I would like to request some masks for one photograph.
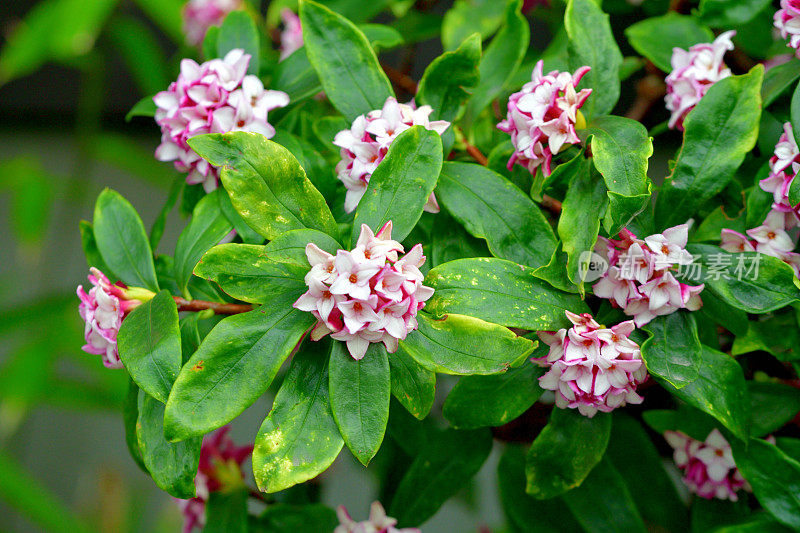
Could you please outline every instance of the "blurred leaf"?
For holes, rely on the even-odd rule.
[[[251,533],[317,533],[325,531],[332,531],[339,523],[334,511],[322,504],[314,503],[302,505],[292,505],[281,503],[273,503],[258,518],[251,520],[250,529]]]
[[[790,87],[795,83],[800,75],[800,60],[793,58],[784,64],[774,66],[765,72],[763,84],[761,90],[762,103],[764,108],[768,107],[775,101]]]
[[[140,92],[146,95],[151,95],[167,89],[170,80],[168,75],[169,71],[165,59],[165,55],[156,37],[148,26],[139,20],[129,16],[115,16],[111,21],[105,31],[138,87]],[[138,103],[126,116],[126,121],[136,114]]]
[[[367,38],[376,53],[396,48],[404,44],[403,38],[399,31],[392,27],[382,24],[360,24],[358,27]]]
[[[132,459],[145,473],[149,474],[143,460],[141,451],[136,433],[136,426],[138,422],[139,408],[139,389],[133,380],[129,379],[128,391],[123,406],[123,420],[125,431],[125,441]]]
[[[794,309],[787,309],[786,312],[772,314],[767,320],[756,320],[747,322],[745,332],[738,334],[734,340],[731,350],[731,355],[738,355],[762,350],[768,352],[781,361],[788,361],[800,359],[800,333],[797,326],[797,320]]]
[[[145,14],[169,36],[176,44],[181,45],[185,39],[182,25],[183,21],[182,11],[185,3],[184,0],[133,0]]]
[[[45,0],[38,3],[16,27],[7,40],[0,54],[0,86],[13,79],[32,73],[48,60],[63,61],[84,55],[91,50],[106,19],[117,4],[117,0],[94,0],[90,2],[83,0]]]
[[[0,190],[5,190],[11,192],[11,226],[17,239],[26,244],[40,244],[44,240],[50,219],[53,199],[55,195],[55,185],[60,179],[46,171],[39,160],[27,156],[21,156],[0,162]]]
[[[233,11],[228,14],[220,27],[217,39],[217,54],[218,58],[224,58],[227,53],[234,49],[240,49],[251,56],[247,71],[248,74],[258,74],[260,62],[260,40],[258,31],[252,17],[246,11]]]
[[[211,492],[205,505],[206,523],[202,533],[248,533],[248,491],[245,485],[227,490]]]
[[[316,72],[309,61],[304,46],[279,62],[275,69],[271,85],[273,89],[284,91],[288,94],[292,103],[294,103],[317,94],[323,89]]]
[[[174,181],[175,173],[172,165],[157,161],[153,156],[155,148],[151,149],[143,149],[141,145],[127,136],[103,130],[102,134],[93,137],[90,148],[94,157],[119,169],[129,173],[135,178],[164,189]]]
[[[780,383],[747,381],[750,402],[750,410],[751,436],[756,437],[763,437],[778,430],[793,419],[800,411],[800,390]]]
[[[701,0],[699,7],[699,15],[702,20],[713,27],[722,28],[726,28],[746,23],[773,2],[770,0]]]
[[[177,202],[179,196],[185,185],[185,178],[182,176],[176,176],[171,186],[166,200],[163,206],[151,227],[149,238],[151,249],[155,251],[158,247],[164,232],[167,217],[174,207]]]
[[[506,9],[507,2],[499,0],[456,0],[451,8],[445,13],[441,26],[441,39],[445,51],[454,50],[466,40],[472,33],[478,33],[481,39],[485,39],[495,33],[503,21],[503,16]]]
[[[642,20],[626,28],[625,34],[632,47],[639,53],[651,61],[663,72],[668,72],[672,71],[671,60],[674,47],[687,50],[695,44],[712,42],[714,38],[714,34],[694,17],[680,14],[670,10],[666,15]],[[653,37],[658,34],[658,38]]]

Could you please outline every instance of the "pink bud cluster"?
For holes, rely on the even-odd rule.
[[[183,533],[190,533],[195,528],[202,530],[205,525],[205,506],[210,493],[220,491],[233,484],[240,483],[243,479],[242,465],[252,451],[253,445],[237,446],[228,435],[230,426],[224,426],[212,434],[206,436],[203,441],[200,454],[198,472],[195,479],[196,497],[186,500],[177,500],[184,518]]]
[[[692,492],[705,499],[710,499],[714,498],[735,501],[739,500],[736,491],[743,489],[747,491],[751,490],[749,486],[735,465],[730,445],[718,429],[713,429],[703,442],[694,439],[679,431],[666,431],[663,436],[674,450],[674,462],[684,473],[683,481]]]
[[[638,385],[647,380],[647,373],[638,344],[628,338],[635,327],[633,321],[623,322],[609,329],[601,326],[587,313],[579,315],[567,311],[566,315],[573,325],[569,330],[563,329],[556,332],[538,332],[539,338],[550,347],[548,355],[540,359],[531,359],[536,363],[550,368],[539,380],[540,387],[555,392],[556,405],[560,408],[577,408],[581,414],[592,418],[598,411],[609,412],[628,403],[639,404],[644,400],[636,391]]]
[[[413,101],[407,104],[401,104],[393,97],[388,97],[382,108],[357,117],[353,122],[350,129],[342,130],[335,136],[334,144],[341,148],[341,161],[336,165],[337,176],[344,184],[347,190],[344,207],[347,213],[354,211],[366,191],[371,176],[385,156],[391,144],[399,134],[413,126],[418,125],[441,134],[451,125],[448,121],[430,121],[429,116],[434,110],[429,106],[416,107]],[[435,196],[431,194],[425,207],[426,211],[435,213],[440,210]]]
[[[633,316],[636,326],[640,327],[658,316],[670,314],[682,308],[694,311],[703,306],[699,295],[705,284],[692,286],[679,282],[672,273],[677,266],[692,264],[693,257],[685,248],[688,238],[688,224],[683,224],[666,230],[661,234],[654,234],[642,240],[626,229],[621,231],[618,240],[599,237],[595,250],[608,261],[609,267],[593,288],[595,296],[609,299],[612,305],[622,309],[626,315]]]
[[[188,172],[186,180],[189,184],[202,183],[207,193],[217,188],[219,175],[218,170],[196,154],[187,144],[187,140],[193,136],[208,133],[225,133],[233,131],[245,131],[259,133],[270,139],[275,133],[273,126],[269,124],[267,115],[270,110],[288,105],[289,96],[281,91],[267,90],[256,75],[246,75],[251,56],[240,49],[233,49],[222,59],[215,59],[199,64],[190,59],[182,59],[179,77],[168,89],[155,95],[154,100],[157,107],[155,118],[162,131],[161,143],[156,151],[156,158],[162,161],[174,161],[175,168],[181,172]]]
[[[404,528],[400,529],[396,528],[397,520],[387,516],[385,511],[380,502],[376,501],[371,504],[369,520],[357,522],[352,519],[344,506],[338,507],[337,513],[340,523],[335,529],[333,533],[420,533],[420,530],[416,528]]]
[[[781,0],[780,4],[781,8],[774,14],[774,26],[779,29],[782,38],[789,40],[788,46],[794,49],[800,58],[800,0]]]
[[[398,349],[398,341],[406,338],[407,334],[418,327],[416,314],[433,294],[433,289],[422,284],[424,277],[419,269],[426,259],[419,243],[399,260],[397,255],[405,250],[400,243],[391,239],[391,220],[376,234],[364,223],[356,247],[352,251],[340,250],[333,256],[310,243],[306,246],[306,254],[312,268],[304,279],[309,288],[294,304],[295,308],[312,313],[319,320],[311,333],[311,338],[316,341],[330,333],[332,338],[345,342],[352,357],[357,360],[363,358],[370,343],[383,342],[390,354]]]
[[[497,128],[510,134],[515,150],[508,162],[509,170],[516,162],[526,167],[533,175],[541,165],[545,176],[550,175],[552,158],[566,145],[575,144],[581,142],[576,133],[576,127],[583,128],[583,118],[579,110],[591,93],[592,89],[575,90],[583,76],[591,69],[587,66],[581,67],[573,73],[554,71],[543,76],[543,61],[539,60],[532,73],[532,81],[525,84],[520,91],[511,95],[507,105],[507,117],[497,125]]]
[[[731,40],[736,31],[729,31],[721,34],[711,43],[705,43],[694,45],[687,51],[677,47],[673,48],[673,54],[671,60],[672,70],[665,80],[667,85],[666,106],[671,113],[668,127],[683,130],[683,123],[687,114],[691,111],[714,83],[731,76],[731,72],[724,62],[723,57],[726,51],[733,50],[734,46]]]
[[[186,37],[186,42],[193,46],[198,46],[202,44],[209,27],[220,25],[229,13],[242,8],[243,4],[242,0],[189,0],[185,5],[183,9],[183,31]]]
[[[145,297],[152,297],[152,293],[143,289],[130,290],[120,282],[114,284],[97,268],[92,267],[88,279],[94,285],[87,294],[82,285],[77,287],[77,294],[80,300],[79,313],[85,324],[85,339],[86,343],[82,348],[85,352],[95,355],[102,355],[103,364],[108,368],[118,369],[123,367],[117,348],[117,336],[123,320],[131,310],[143,302],[135,296]]]
[[[285,7],[281,12],[281,17],[284,27],[280,37],[280,60],[284,59],[290,55],[299,48],[303,47],[304,43],[301,23],[300,19],[294,12]]]

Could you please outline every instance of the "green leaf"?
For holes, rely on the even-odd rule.
[[[630,44],[637,52],[651,61],[657,67],[664,72],[672,71],[671,61],[673,48],[677,47],[686,50],[696,44],[713,42],[714,34],[694,17],[670,11],[665,15],[642,20],[626,28],[625,34]],[[659,38],[652,38],[655,34]]]
[[[152,250],[156,251],[163,235],[168,216],[177,202],[179,197],[185,186],[185,177],[181,175],[175,177],[171,185],[166,199],[158,215],[151,225],[149,236],[149,241]]]
[[[575,174],[570,182],[562,207],[562,211],[558,223],[558,235],[563,241],[563,249],[567,256],[567,267],[566,271],[570,281],[579,287],[581,293],[585,293],[583,280],[580,276],[580,262],[583,253],[593,251],[599,233],[600,223],[607,205],[607,191],[606,186],[592,170],[592,161],[583,159],[579,173]]]
[[[125,121],[130,122],[133,117],[141,116],[146,117],[154,117],[157,108],[152,95],[143,98],[136,103],[125,116]]]
[[[219,207],[218,195],[227,193],[219,189],[202,198],[194,208],[191,220],[179,236],[176,247],[174,260],[176,281],[183,292],[186,293],[193,269],[207,251],[234,229]]]
[[[734,458],[737,466],[744,477],[750,484],[759,503],[771,513],[779,521],[795,530],[800,529],[800,463],[790,457],[776,446],[759,439],[750,439],[748,447],[734,446]]]
[[[648,372],[665,380],[677,388],[682,388],[696,380],[699,374],[699,367],[702,349],[698,336],[697,325],[693,314],[687,311],[680,310],[668,315],[657,317],[642,328],[651,335],[642,345],[641,350]]]
[[[418,91],[415,98],[419,105],[430,105],[433,109],[430,120],[446,120],[452,122],[459,116],[460,109],[471,93],[470,89],[476,87],[480,80],[479,64],[481,56],[481,42],[479,34],[472,34],[454,51],[446,52],[432,61],[426,69],[420,81]],[[500,2],[490,2],[499,6]]]
[[[668,391],[680,399],[714,417],[740,439],[747,440],[749,431],[749,416],[750,402],[742,369],[733,357],[703,345],[698,369],[699,373],[697,379],[680,389],[675,388],[665,381],[658,380]]]
[[[310,267],[306,261],[305,265],[283,260],[282,258],[273,259],[266,246],[229,243],[213,247],[203,257],[195,268],[195,274],[200,277],[217,283],[224,292],[237,299],[252,303],[261,304],[270,303],[277,297],[285,296],[296,299],[307,290],[304,278]]]
[[[593,0],[569,0],[564,17],[564,23],[569,39],[569,61],[570,69],[574,70],[582,66],[588,66],[592,69],[584,76],[581,86],[591,88],[592,92],[582,108],[583,113],[589,118],[609,113],[614,107],[619,97],[620,91],[619,70],[622,64],[622,55],[614,38],[609,22],[609,18]]]
[[[209,495],[205,505],[206,524],[203,529],[203,533],[248,533],[248,527],[247,523],[248,515],[247,509],[248,489],[243,486],[232,489],[221,491],[213,491]]]
[[[388,357],[391,373],[391,393],[415,418],[422,420],[428,415],[433,404],[435,396],[436,376],[434,372],[423,367],[418,363],[402,348]]]
[[[791,124],[795,141],[796,143],[800,132],[795,133],[796,129],[800,129],[800,90],[798,90],[799,84],[798,84],[793,93],[790,106],[790,112]],[[798,194],[796,182],[793,178],[789,192],[790,198],[790,202],[795,202],[791,205],[795,205],[800,199],[797,198]],[[791,196],[794,195],[794,200]]]
[[[176,498],[187,499],[195,497],[195,485],[194,481],[198,468],[202,438],[198,436],[181,442],[168,442],[165,438],[164,425],[165,405],[140,390],[138,401],[138,417],[136,432],[144,463],[157,486]]]
[[[759,13],[772,3],[771,0],[700,0],[699,13],[701,20],[714,27],[721,28],[727,28],[744,24],[748,22],[752,19]]]
[[[98,249],[94,234],[94,230],[91,223],[82,219],[79,223],[79,229],[81,237],[82,246],[88,266],[97,268],[110,277],[116,277],[114,273],[105,263]]]
[[[169,69],[166,63],[166,59],[155,31],[141,19],[128,15],[119,15],[114,17],[104,30],[104,34],[109,40],[113,46],[115,56],[121,58],[127,70],[141,93],[152,95],[166,88],[170,82]],[[126,120],[131,116],[129,111]]]
[[[271,503],[255,523],[251,522],[250,529],[251,533],[317,533],[325,531],[332,531],[339,523],[335,512],[324,504],[315,503],[300,505],[293,505],[282,503]]]
[[[709,291],[727,304],[750,313],[764,313],[776,310],[796,302],[800,297],[800,291],[794,283],[796,278],[790,266],[776,258],[752,252],[731,254],[715,246],[705,245],[689,244],[686,249],[695,256],[694,263],[700,265],[700,275],[691,279],[705,283],[705,291]]]
[[[275,68],[271,88],[285,92],[289,95],[290,101],[294,103],[317,94],[323,89],[316,72],[309,61],[305,47],[297,50],[287,57],[279,62]]]
[[[175,380],[181,368],[181,341],[178,320],[178,313],[175,301],[167,290],[162,290],[152,299],[136,307],[123,321],[117,339],[120,357],[126,369],[138,386],[160,402],[165,403]]]
[[[500,426],[515,419],[528,409],[539,398],[543,391],[538,385],[538,379],[545,373],[545,369],[527,361],[517,368],[513,368],[502,374],[483,376],[463,376],[448,395],[443,407],[443,415],[455,428],[468,429],[489,426]]]
[[[199,155],[221,170],[221,178],[233,205],[248,225],[266,238],[271,240],[288,230],[310,228],[336,236],[338,231],[335,221],[321,194],[313,186],[295,157],[285,148],[268,140],[260,134],[241,132],[232,132],[224,134],[209,134],[192,137],[188,142]]]
[[[397,518],[399,526],[416,526],[424,522],[435,514],[444,502],[461,490],[478,471],[486,460],[492,448],[492,439],[488,430],[459,431],[453,429],[431,435],[426,444],[420,451],[403,477],[392,500],[389,515]]]
[[[253,455],[253,469],[259,490],[269,493],[277,492],[314,478],[329,467],[342,449],[344,442],[333,419],[329,404],[328,379],[328,358],[314,345],[307,344],[292,360],[290,368],[276,397],[269,415],[262,424],[255,439]]]
[[[793,419],[800,411],[800,390],[780,383],[747,381],[750,403],[750,429],[752,437],[763,437],[778,430]]]
[[[444,50],[454,50],[473,34],[477,33],[480,39],[484,39],[495,33],[502,22],[507,2],[492,0],[456,0],[451,7],[445,14],[441,23],[441,39]]]
[[[351,356],[344,342],[336,341],[333,345],[330,356],[329,382],[331,407],[335,421],[346,444],[353,454],[366,467],[378,451],[383,440],[389,415],[389,407],[391,394],[390,371],[387,353],[383,345],[371,343],[363,359],[356,360]]]
[[[410,333],[406,339],[400,342],[400,346],[422,366],[434,372],[458,375],[468,375],[477,374],[484,375],[504,372],[533,351],[537,343],[523,337],[519,337],[507,328],[469,316],[449,314],[440,319],[432,318],[426,313],[420,313],[417,317],[420,329]],[[480,350],[476,351],[475,346],[480,346]]]
[[[393,224],[392,238],[400,242],[411,232],[422,214],[425,205],[437,182],[442,166],[442,142],[439,134],[420,126],[413,126],[399,135],[391,144],[385,157],[378,166],[370,178],[368,186],[356,209],[351,242],[354,247],[360,233],[362,224],[367,224],[375,233],[390,220]]]
[[[218,32],[216,49],[218,58],[224,58],[227,53],[234,49],[240,49],[251,56],[247,71],[248,74],[258,75],[260,60],[260,42],[259,33],[252,17],[245,11],[232,11],[225,18]]]
[[[761,90],[762,103],[764,108],[768,107],[775,101],[790,87],[795,83],[800,75],[800,60],[793,58],[790,61],[773,67],[765,72],[763,84]]]
[[[436,195],[449,212],[474,236],[485,239],[494,256],[537,268],[548,263],[556,246],[556,238],[548,222],[531,199],[515,186],[501,176],[483,166],[471,163],[447,162],[443,166]]]
[[[733,356],[762,350],[768,352],[781,361],[789,361],[800,359],[800,333],[797,326],[797,321],[794,309],[787,309],[788,312],[771,315],[768,320],[752,321],[746,322],[746,330],[735,337],[731,352]]]
[[[426,275],[425,284],[435,289],[434,295],[426,304],[426,311],[435,315],[454,313],[473,316],[493,323],[536,331],[554,331],[570,324],[565,315],[566,310],[578,313],[589,312],[588,307],[577,295],[562,293],[534,275],[533,269],[502,259],[475,258],[452,261],[438,266]]]
[[[129,379],[128,391],[123,406],[123,419],[125,430],[125,441],[132,459],[144,472],[149,474],[143,460],[136,433],[136,426],[138,419],[138,405],[139,389],[133,380]]]
[[[680,498],[673,482],[665,469],[663,460],[646,432],[638,421],[618,410],[614,415],[610,441],[605,457],[616,469],[623,479],[632,498],[645,521],[653,529],[660,526],[665,531],[688,531],[688,511]]]
[[[603,175],[609,198],[609,207],[604,220],[604,227],[610,235],[615,234],[626,225],[650,203],[651,183],[647,175],[648,161],[653,152],[652,142],[645,127],[636,121],[622,117],[605,116],[594,119],[584,134],[592,136],[591,146],[595,167]]]
[[[657,198],[656,207],[656,225],[662,229],[683,223],[704,203],[723,190],[730,181],[746,155],[755,146],[761,110],[760,92],[763,76],[763,66],[758,65],[747,74],[727,78],[715,83],[684,120],[684,141],[671,175],[664,183]]]
[[[158,291],[153,257],[143,223],[131,204],[116,192],[106,188],[98,197],[95,207],[93,224],[96,242],[103,260],[126,285],[146,288],[154,292]]]
[[[581,485],[563,495],[563,499],[567,507],[582,526],[585,531],[630,533],[629,532],[645,533],[648,531],[634,502],[630,490],[626,487],[624,478],[609,460],[602,460],[592,470]]]
[[[535,276],[545,281],[557,289],[571,293],[578,293],[579,289],[575,286],[569,278],[567,270],[568,262],[568,258],[561,248],[562,243],[560,240],[548,264],[538,268],[534,272]]]
[[[308,261],[305,250],[308,243],[313,243],[323,250],[335,256],[338,249],[342,248],[341,244],[332,237],[317,230],[304,229],[302,230],[293,230],[285,233],[270,242],[265,246],[264,250],[272,260],[284,262],[294,262],[303,265],[307,265]]]
[[[592,418],[585,417],[576,410],[554,408],[549,422],[535,439],[528,452],[526,461],[527,493],[538,499],[546,499],[561,495],[580,485],[602,458],[608,444],[611,430],[612,420],[611,415],[604,413],[598,413]]]
[[[325,7],[310,0],[304,0],[300,5],[300,16],[306,53],[311,64],[317,72],[324,91],[331,102],[349,121],[372,110],[381,109],[387,98],[393,95],[391,84],[382,69],[373,50],[364,34],[347,19]]]
[[[182,27],[182,10],[185,4],[182,0],[134,0],[139,8],[175,42],[179,44],[186,38]]]
[[[375,52],[386,51],[396,48],[404,44],[404,40],[399,31],[392,27],[382,24],[369,23],[367,24],[360,24],[358,27],[367,38]]]
[[[503,25],[484,52],[479,64],[480,80],[467,105],[467,122],[473,122],[484,108],[503,91],[505,85],[518,69],[527,50],[530,38],[530,29],[528,21],[521,13],[522,0],[511,0],[507,2]]]
[[[216,325],[182,369],[169,396],[164,425],[169,440],[179,440],[209,432],[231,421],[266,391],[278,370],[314,322],[310,314],[292,308],[296,295],[277,296],[270,304],[249,312],[226,318]]]

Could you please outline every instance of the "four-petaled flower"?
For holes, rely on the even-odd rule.
[[[193,46],[198,46],[202,44],[209,27],[214,26],[219,26],[230,12],[237,10],[242,8],[243,4],[242,0],[189,0],[185,5],[182,12],[183,18],[183,31],[186,37],[187,43]]]
[[[782,38],[789,39],[788,46],[794,49],[797,56],[800,57],[800,0],[781,0],[780,4],[781,8],[774,14],[774,25],[780,32]]]
[[[400,529],[396,528],[397,520],[387,516],[385,511],[380,502],[376,501],[371,504],[369,519],[361,522],[357,522],[352,519],[344,506],[337,507],[337,515],[340,523],[335,529],[333,533],[420,533],[420,530],[416,528],[404,528]]]

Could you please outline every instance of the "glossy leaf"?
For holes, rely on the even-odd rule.
[[[463,376],[448,395],[443,407],[443,414],[453,427],[461,429],[469,429],[488,426],[499,426],[514,420],[529,408],[539,398],[543,391],[538,385],[538,379],[545,373],[545,369],[535,364],[525,361],[517,368],[513,368],[502,374],[483,376]]]
[[[436,376],[434,371],[425,368],[418,363],[403,349],[399,349],[395,353],[389,355],[389,362],[391,373],[391,393],[415,418],[422,420],[428,415],[433,404],[435,396]]]
[[[416,125],[401,133],[391,144],[387,153],[370,178],[368,187],[356,210],[351,242],[354,247],[360,233],[362,224],[367,224],[375,233],[391,219],[393,225],[392,238],[401,242],[411,232],[422,214],[424,206],[435,187],[442,167],[442,148],[441,137],[435,132]]]
[[[310,0],[306,0],[300,4],[300,17],[302,25],[304,42],[309,61],[316,71],[326,95],[334,106],[350,121],[361,115],[375,109],[381,109],[386,99],[393,95],[391,84],[379,64],[376,56],[364,34],[347,19],[325,7]]]
[[[490,453],[492,446],[491,435],[488,430],[458,431],[453,429],[431,435],[425,447],[421,449],[402,479],[393,498],[388,514],[398,519],[398,525],[402,527],[419,525],[435,514],[444,502],[462,489],[473,476],[478,472]]]
[[[800,60],[794,58],[783,64],[774,66],[765,72],[764,76],[764,80],[761,91],[762,103],[764,108],[768,107],[775,101],[790,87],[795,83],[800,75]]]
[[[713,42],[714,34],[694,17],[670,11],[665,15],[642,20],[626,28],[625,34],[632,47],[640,54],[652,61],[654,65],[664,72],[672,71],[671,61],[673,48],[677,47],[685,50],[696,44]],[[652,38],[657,34],[659,38]]]
[[[138,406],[139,388],[130,378],[128,389],[123,406],[123,419],[125,430],[125,441],[132,459],[145,473],[148,473],[143,461],[136,433],[136,425],[138,421]]]
[[[747,74],[726,78],[714,84],[685,119],[684,143],[670,177],[664,183],[656,201],[656,220],[659,230],[686,222],[701,205],[724,189],[747,154],[755,146],[760,118],[761,106],[760,93],[763,77],[763,67],[757,65]]]
[[[555,248],[556,241],[552,228],[532,200],[515,186],[501,176],[482,166],[470,163],[448,162],[443,165],[436,196],[447,210],[474,236],[485,239],[494,256],[528,266],[537,267],[547,264]]]
[[[169,440],[179,440],[209,432],[231,421],[266,391],[278,370],[314,322],[310,314],[292,308],[295,295],[285,295],[274,298],[269,304],[249,312],[229,317],[221,321],[208,335],[180,372],[168,400],[164,425]]]
[[[96,242],[92,225],[88,221],[82,220],[79,223],[79,229],[81,237],[82,246],[86,260],[88,266],[97,268],[110,277],[115,277],[114,273],[105,263],[100,253]]]
[[[329,379],[331,406],[334,418],[344,441],[355,457],[364,465],[368,465],[379,449],[383,440],[388,420],[391,393],[390,370],[387,353],[382,344],[370,344],[366,354],[361,360],[355,360],[348,351],[344,342],[336,341],[333,345],[330,357]]]
[[[225,18],[218,32],[216,48],[218,58],[224,58],[227,53],[234,49],[241,49],[251,56],[247,71],[248,74],[258,75],[260,60],[260,42],[259,33],[253,19],[245,10],[236,10],[230,12]]]
[[[619,70],[622,64],[622,56],[612,33],[608,17],[593,0],[569,0],[564,17],[564,22],[569,41],[569,68],[574,70],[582,66],[588,66],[592,69],[586,74],[580,86],[592,88],[592,93],[582,108],[582,112],[589,118],[609,113],[614,107],[619,97],[620,91]]]
[[[306,261],[305,265],[286,260],[282,256],[274,260],[267,246],[258,245],[236,244],[217,245],[206,253],[195,268],[195,275],[216,283],[228,294],[237,299],[252,303],[267,303],[282,295],[293,296],[295,300],[308,289],[303,279],[310,268]]]
[[[152,253],[143,223],[131,204],[116,192],[110,189],[106,189],[101,192],[96,202],[93,222],[95,239],[103,260],[126,285],[146,288],[154,292],[158,290]]]
[[[194,208],[191,220],[179,237],[175,249],[175,277],[179,287],[185,293],[194,268],[209,248],[215,245],[234,228],[222,212],[219,206],[218,195],[226,193],[218,189],[216,191],[203,197]]]
[[[303,265],[308,265],[308,260],[305,250],[308,243],[313,243],[323,250],[333,255],[343,246],[332,237],[317,230],[305,229],[302,230],[293,230],[285,233],[265,245],[264,250],[268,257],[275,261],[288,262],[294,262]]]
[[[746,23],[771,4],[771,0],[701,0],[699,7],[699,15],[702,20],[713,27],[724,28],[740,25]]]
[[[570,327],[565,314],[566,309],[576,313],[588,312],[586,305],[578,296],[561,292],[534,275],[534,270],[502,259],[476,258],[451,261],[432,269],[425,278],[425,284],[435,289],[434,295],[427,303],[425,310],[434,315],[453,313],[473,316],[493,323],[536,331],[554,331],[562,327]]]
[[[181,368],[181,340],[178,322],[178,311],[174,300],[167,290],[158,293],[153,299],[136,307],[123,321],[117,339],[120,356],[125,368],[139,387],[162,403],[166,403],[173,383]]]
[[[264,242],[264,238],[248,225],[234,207],[227,192],[223,189],[220,193],[216,195],[220,210],[225,217],[232,226],[237,236],[241,238],[244,243],[249,244],[260,244]]]
[[[445,315],[442,319],[431,318],[427,313],[420,313],[417,317],[419,324],[419,329],[410,333],[405,340],[400,341],[400,347],[425,368],[438,373],[461,375],[484,375],[504,372],[531,353],[537,344],[523,337],[519,337],[507,328],[469,316],[454,314]]]
[[[460,109],[471,93],[470,89],[475,87],[480,79],[480,72],[478,68],[481,57],[481,42],[479,34],[472,34],[460,44],[456,51],[446,52],[432,61],[423,74],[415,100],[420,105],[430,105],[433,109],[430,120],[446,120],[452,122],[458,117]]]
[[[273,89],[282,91],[288,94],[292,103],[308,98],[322,91],[322,86],[317,75],[308,58],[305,47],[302,47],[278,63],[274,72],[272,84]]]
[[[650,374],[660,377],[677,388],[684,387],[698,378],[702,349],[698,335],[697,326],[694,316],[688,311],[679,310],[668,315],[657,317],[642,328],[651,335],[641,346],[642,357]]]
[[[296,159],[286,148],[268,140],[260,134],[241,132],[210,134],[195,136],[189,140],[190,146],[213,165],[221,168],[221,178],[233,205],[248,225],[268,239],[274,239],[285,231],[307,228],[316,229],[334,236],[339,232],[335,222],[321,194],[314,188]]]
[[[125,116],[125,121],[129,123],[132,118],[139,116],[148,117],[152,118],[155,114],[157,107],[153,99],[153,95],[150,95],[143,98],[136,103]]]
[[[611,416],[604,413],[598,413],[592,418],[585,417],[575,409],[564,409],[554,408],[549,422],[535,439],[528,452],[526,461],[527,493],[538,499],[546,499],[561,495],[580,485],[602,458],[608,444],[612,425]]]
[[[796,130],[800,129],[800,90],[796,87],[792,96],[790,106],[790,120],[794,136],[795,144],[797,141],[799,133],[795,133]],[[799,201],[797,197],[799,195],[795,183],[796,180],[792,180],[789,191],[789,202],[795,201],[790,205],[794,205]]]
[[[790,361],[800,359],[800,332],[797,327],[797,318],[793,309],[787,309],[788,312],[777,313],[771,316],[769,320],[756,320],[747,322],[745,331],[737,335],[731,350],[731,355],[738,355],[762,350],[768,352],[781,361]]]
[[[750,402],[750,412],[751,436],[756,437],[763,437],[778,430],[793,419],[800,411],[800,390],[790,386],[779,383],[748,381],[747,383]]]
[[[253,455],[253,469],[259,489],[268,493],[280,491],[313,478],[328,468],[342,449],[344,442],[333,419],[329,403],[327,353],[320,354],[316,344],[308,344],[293,357],[291,365],[268,416],[262,424],[255,439]]]

